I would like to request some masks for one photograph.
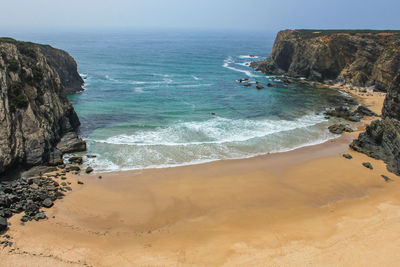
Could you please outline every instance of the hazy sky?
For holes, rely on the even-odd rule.
[[[400,9],[400,0],[273,0],[146,0],[69,0],[65,1],[53,0],[2,0],[0,22],[0,28],[12,29],[23,28],[43,29],[47,28],[66,29],[105,28],[168,28],[203,29],[276,30],[288,28],[364,28],[387,29],[400,29],[399,13]]]

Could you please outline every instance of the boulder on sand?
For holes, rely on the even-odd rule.
[[[338,134],[342,134],[344,132],[353,132],[353,131],[349,126],[342,124],[335,124],[328,127],[328,128],[331,133]]]

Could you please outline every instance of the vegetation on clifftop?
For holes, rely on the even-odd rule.
[[[299,30],[295,30],[296,34],[303,39],[308,39],[317,37],[328,36],[336,34],[362,35],[367,35],[386,34],[390,34],[399,38],[400,38],[400,30],[369,30],[365,29],[361,30],[342,30],[338,29],[334,30],[329,30],[307,29],[297,29]]]

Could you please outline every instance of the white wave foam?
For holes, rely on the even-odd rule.
[[[200,80],[200,78],[196,77],[198,76],[192,75],[193,79],[196,80]]]
[[[244,73],[249,77],[258,77],[258,76],[251,73],[251,71],[247,70],[239,69],[231,66],[230,64],[231,64],[235,63],[232,57],[228,57],[228,58],[224,60],[224,62],[223,67],[224,67],[231,70]]]
[[[170,158],[164,160],[164,163],[146,164],[137,164],[137,162],[133,162],[138,159],[134,157],[128,159],[129,164],[124,164],[124,166],[120,166],[112,161],[101,157],[94,158],[91,162],[87,162],[90,166],[95,167],[96,172],[105,172],[122,171],[133,170],[148,169],[167,168],[200,164],[216,161],[223,160],[229,160],[249,158],[264,155],[268,152],[271,153],[277,153],[286,152],[309,146],[321,144],[329,140],[336,138],[336,136],[332,135],[328,135],[312,141],[306,142],[299,145],[291,146],[283,146],[279,148],[274,150],[255,153],[251,153],[238,155],[234,153],[225,156],[219,155],[214,155],[208,158],[201,158],[188,161],[180,162],[179,163]],[[160,159],[164,155],[156,155],[156,159]],[[156,154],[154,150],[148,153]],[[141,154],[148,154],[147,152]],[[127,157],[123,154],[124,158]]]
[[[243,66],[246,66],[244,67],[249,67],[251,62],[240,62],[235,64]]]
[[[147,146],[181,146],[205,144],[218,144],[236,142],[244,142],[254,138],[267,136],[276,133],[309,127],[327,120],[321,115],[307,115],[293,121],[282,120],[278,121],[270,120],[236,120],[217,117],[206,121],[198,122],[185,122],[177,123],[168,127],[158,128],[151,130],[138,131],[132,135],[123,134],[111,137],[104,140],[91,140],[95,142],[122,145]]]
[[[260,58],[258,56],[250,55],[240,55],[239,58],[244,59],[255,59]]]

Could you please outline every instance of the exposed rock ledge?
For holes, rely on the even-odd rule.
[[[86,150],[86,143],[76,135],[80,124],[77,115],[65,94],[65,87],[74,92],[81,90],[83,82],[77,72],[76,63],[66,52],[48,46],[16,41],[8,38],[0,38],[0,170],[0,174],[11,168],[27,168],[38,165],[47,164],[56,165],[62,163],[62,154],[68,152]]]
[[[322,82],[328,80],[351,84],[357,86],[373,86],[378,90],[387,91],[392,81],[399,72],[400,66],[400,31],[371,31],[365,30],[361,31],[343,30],[342,31],[332,30],[325,31],[319,30],[286,30],[278,33],[270,57],[266,60],[252,63],[251,66],[267,74],[284,74],[294,77],[303,77],[309,80]]]

